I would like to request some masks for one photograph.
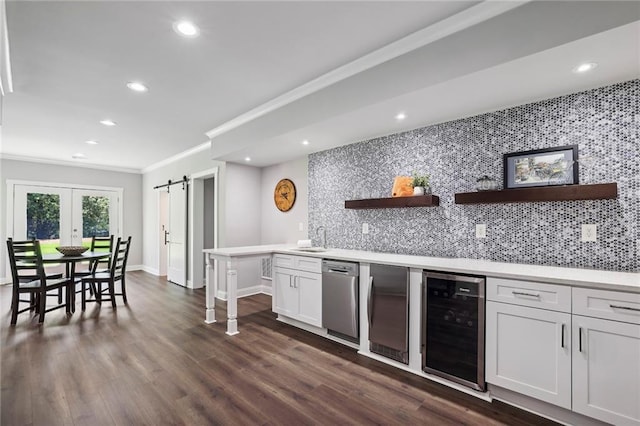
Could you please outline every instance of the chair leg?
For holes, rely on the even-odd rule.
[[[111,280],[108,285],[109,285],[109,292],[111,300],[112,307],[115,308],[116,308],[115,294],[115,281]]]
[[[88,284],[84,281],[81,281],[81,303],[82,311],[85,311],[86,307],[86,296],[85,292],[87,287],[86,284]],[[89,288],[91,288],[91,285],[89,285]]]
[[[101,305],[102,299],[102,285],[101,281],[96,283],[92,283],[94,294],[94,299],[95,297],[97,303]]]
[[[62,287],[58,289],[58,304],[62,304],[63,300],[63,296],[62,291],[63,293],[63,289]]]
[[[39,295],[39,318],[38,322],[43,324],[46,308],[46,293],[42,291]]]
[[[123,299],[125,304],[128,304],[127,299],[126,293],[125,278],[124,273],[121,280],[121,287]]]
[[[11,312],[11,325],[15,325],[17,321],[17,316],[19,301],[19,295],[18,293],[14,291],[12,295]]]

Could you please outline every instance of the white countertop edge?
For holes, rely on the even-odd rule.
[[[202,250],[215,259],[228,261],[232,258],[265,255],[276,253],[368,263],[376,263],[403,266],[413,268],[452,272],[522,280],[534,280],[539,282],[595,288],[607,290],[627,291],[640,293],[640,273],[621,272],[551,266],[497,262],[479,259],[455,258],[444,258],[351,250],[339,249],[328,249],[322,252],[308,252],[297,250],[295,245],[289,244],[270,245],[209,249]]]

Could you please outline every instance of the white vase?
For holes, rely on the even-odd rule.
[[[416,196],[420,196],[425,194],[425,188],[423,187],[419,187],[417,186],[413,188],[413,195]]]

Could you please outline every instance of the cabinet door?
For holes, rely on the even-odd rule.
[[[618,425],[640,425],[640,325],[573,315],[573,410],[580,413],[600,420]]]
[[[299,320],[303,321],[310,324],[318,327],[322,327],[322,275],[317,273],[297,272],[295,285],[299,292]]]
[[[571,410],[571,314],[488,301],[486,305],[486,382],[494,384]]]
[[[298,292],[294,285],[294,272],[290,270],[276,267],[274,270],[273,284],[274,284],[272,304],[274,312],[290,317],[295,318],[298,314],[299,309]]]

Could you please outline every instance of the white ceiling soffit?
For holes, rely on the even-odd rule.
[[[298,129],[264,140],[260,143],[221,157],[223,161],[240,162],[247,156],[252,158],[251,164],[260,167],[271,165],[292,158],[292,153],[303,155],[390,134],[542,100],[629,80],[640,77],[640,23],[633,23],[532,55],[380,102]],[[598,72],[582,75],[573,74],[572,67],[597,57]],[[406,112],[408,118],[398,123],[393,117],[400,111]],[[302,140],[307,140],[311,143],[305,147],[301,145]]]
[[[520,104],[633,78],[638,75],[637,47],[638,27],[632,25],[618,33],[606,34],[608,30],[640,20],[640,4],[636,2],[570,2],[531,2],[481,23],[438,40],[331,85],[218,135],[212,139],[212,155],[214,159],[242,162],[245,156],[250,156],[252,165],[265,166],[312,152],[377,136]],[[569,70],[582,60],[592,59],[592,54],[604,58],[594,75],[578,81]],[[413,105],[409,120],[400,125],[391,118],[405,105]],[[571,43],[601,32],[603,37],[581,43]],[[598,45],[597,40],[608,42],[608,37],[612,40],[620,39],[618,44]],[[386,117],[375,116],[375,109],[385,111]],[[312,141],[308,147],[300,146],[303,139]],[[615,62],[612,68],[606,64],[606,59]],[[574,56],[577,62],[566,63]]]

